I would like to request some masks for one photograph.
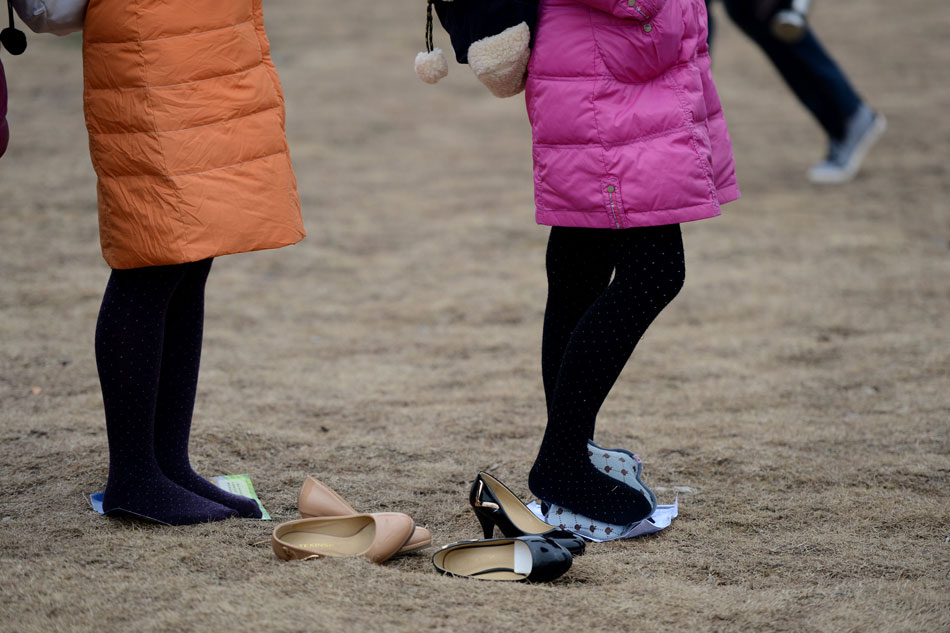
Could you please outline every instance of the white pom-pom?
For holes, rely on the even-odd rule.
[[[418,76],[425,82],[433,85],[443,78],[448,75],[448,65],[445,56],[440,48],[436,48],[430,52],[421,52],[417,54],[415,61],[415,70]]]

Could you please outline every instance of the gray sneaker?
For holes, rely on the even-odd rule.
[[[883,114],[874,112],[863,103],[847,122],[845,135],[843,139],[831,141],[827,158],[809,169],[808,177],[811,182],[818,184],[840,184],[848,182],[856,176],[867,153],[883,134],[886,129],[886,121]]]

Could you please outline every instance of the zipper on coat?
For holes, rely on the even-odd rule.
[[[613,185],[609,185],[607,189],[609,200],[611,215],[617,229],[621,228],[616,212],[614,200],[614,196],[615,188]]]
[[[646,33],[650,33],[652,30],[652,26],[649,21],[649,16],[643,11],[639,5],[636,0],[628,0],[628,5],[634,9],[640,14],[643,19],[643,29]]]

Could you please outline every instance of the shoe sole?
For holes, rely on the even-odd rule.
[[[429,547],[432,543],[432,538],[428,539],[428,540],[415,545],[409,546],[405,546],[399,550],[396,554],[399,555],[414,552]]]
[[[822,173],[821,171],[809,172],[809,180],[815,184],[844,184],[854,179],[859,171],[867,155],[872,148],[883,135],[887,128],[886,116],[877,112],[875,122],[855,148],[851,159],[841,171],[833,173]]]

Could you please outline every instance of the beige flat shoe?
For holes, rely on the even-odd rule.
[[[301,519],[282,523],[274,529],[271,539],[273,551],[280,558],[286,560],[305,560],[327,557],[364,557],[376,563],[382,563],[400,550],[411,536],[415,527],[412,519],[407,515],[399,513],[377,513],[346,516]]]
[[[314,517],[345,516],[359,514],[341,496],[319,480],[308,476],[303,484],[298,496],[298,508],[302,516],[307,518]],[[416,526],[412,535],[398,553],[401,554],[421,549],[431,545],[432,539],[431,533],[425,528]]]

